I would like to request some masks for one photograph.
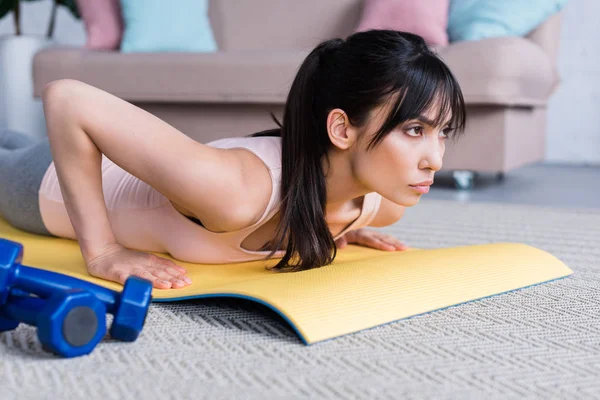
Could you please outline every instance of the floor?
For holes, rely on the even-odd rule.
[[[495,202],[564,207],[593,208],[600,208],[600,166],[578,166],[544,163],[538,163],[507,172],[501,180],[494,174],[480,174],[475,177],[473,188],[469,190],[460,190],[455,188],[451,172],[439,172],[435,178],[435,182],[426,198],[441,200],[454,200],[464,202]]]
[[[128,343],[106,338],[88,356],[62,360],[44,352],[33,327],[25,325],[0,335],[0,399],[5,400],[40,399],[78,399],[93,400],[136,399],[152,400],[185,399],[320,399],[433,399],[437,400],[556,399],[580,400],[600,399],[600,219],[600,209],[575,209],[478,202],[466,203],[432,200],[411,208],[398,223],[382,229],[414,247],[426,249],[511,242],[525,244],[547,252],[537,263],[529,255],[518,262],[522,267],[543,269],[550,254],[575,272],[566,278],[441,309],[444,289],[416,280],[406,287],[417,297],[430,292],[432,311],[307,346],[284,318],[266,305],[241,298],[206,298],[173,303],[155,303],[151,308],[143,331],[136,343]],[[354,310],[346,316],[355,323],[371,309],[374,316],[383,312],[373,307],[377,295],[393,289],[375,273],[370,279],[360,275],[355,264],[346,278],[331,285],[333,297],[345,285],[353,286],[354,295],[338,296],[339,303],[353,303]],[[302,313],[327,318],[318,307],[311,308],[311,285],[281,294],[305,302]],[[484,279],[466,291],[472,298],[483,289],[496,294],[506,282],[503,273],[488,275],[493,284]],[[516,270],[503,251],[495,251],[490,258],[501,269]],[[466,251],[453,252],[452,261],[439,263],[442,268],[459,268]],[[317,285],[324,286],[336,275],[326,273]],[[461,273],[450,279],[460,283]],[[407,270],[406,280],[415,278]],[[73,257],[80,252],[71,246]]]

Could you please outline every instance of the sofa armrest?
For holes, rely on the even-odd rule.
[[[551,15],[546,21],[545,21],[527,35],[526,37],[540,46],[549,56],[553,63],[556,64],[560,39],[560,24],[563,11]]]

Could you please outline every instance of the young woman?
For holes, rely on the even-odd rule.
[[[180,288],[191,284],[185,270],[171,261],[146,252],[166,252],[178,260],[200,263],[225,263],[280,257],[273,269],[296,271],[325,266],[333,261],[337,249],[351,243],[387,250],[401,250],[407,248],[395,238],[362,227],[391,225],[402,217],[405,207],[415,206],[434,180],[434,175],[441,167],[447,139],[463,131],[465,120],[464,102],[459,85],[446,65],[427,47],[421,36],[390,30],[372,30],[322,42],[305,58],[292,84],[279,128],[245,137],[224,139],[205,144],[198,143],[163,121],[125,101],[81,82],[66,79],[49,83],[42,94],[49,141],[32,144],[26,138],[7,131],[0,138],[0,215],[16,227],[34,233],[77,239],[90,275],[122,283],[132,274],[151,280],[156,288]]]

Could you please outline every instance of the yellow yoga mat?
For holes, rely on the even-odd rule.
[[[153,302],[173,301],[207,297],[239,297],[262,303],[277,312],[293,327],[306,345],[359,331],[420,314],[569,276],[574,272],[551,254],[531,246],[518,243],[495,243],[436,249],[413,249],[401,252],[388,252],[352,245],[339,251],[335,263],[318,269],[289,273],[278,273],[265,270],[265,265],[274,265],[277,260],[215,265],[176,262],[187,269],[193,284],[183,289],[153,290]],[[71,240],[34,235],[15,229],[0,218],[0,237],[24,244],[24,265],[60,272],[116,290],[121,290],[121,285],[88,276],[77,242]]]

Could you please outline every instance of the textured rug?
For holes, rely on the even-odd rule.
[[[434,398],[438,399],[493,398],[600,398],[600,210],[554,208],[484,203],[465,203],[425,200],[408,210],[401,222],[381,230],[395,235],[413,247],[435,248],[506,241],[525,243],[549,252],[565,262],[575,273],[570,277],[399,321],[306,347],[283,319],[266,307],[242,300],[205,299],[172,304],[153,304],[145,328],[137,342],[126,344],[106,338],[89,356],[67,360],[54,357],[42,351],[33,328],[21,325],[16,331],[0,334],[0,398],[7,399],[230,399],[247,399]]]

